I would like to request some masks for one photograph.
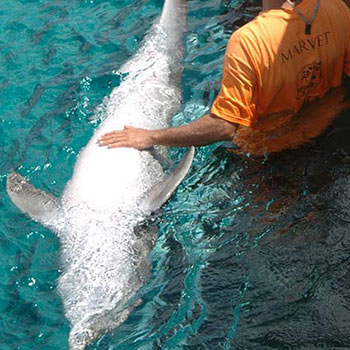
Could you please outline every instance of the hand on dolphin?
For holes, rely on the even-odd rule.
[[[151,147],[155,144],[152,141],[151,133],[152,134],[151,130],[142,129],[129,126],[125,126],[123,130],[117,130],[104,134],[98,141],[99,146],[106,146],[109,148],[127,147],[131,147],[140,150],[146,149]]]
[[[158,145],[178,147],[201,146],[220,141],[231,141],[235,134],[237,128],[237,124],[225,120],[217,117],[211,114],[206,114],[200,118],[184,125],[161,129],[149,130],[137,128],[125,125],[124,130],[118,130],[104,134],[98,142],[100,146],[108,146],[109,148],[124,147],[132,147],[141,150],[149,148],[154,145]]]

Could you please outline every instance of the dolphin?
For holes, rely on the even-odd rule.
[[[108,149],[97,145],[97,141],[104,133],[119,129],[123,129],[125,125],[153,129],[169,127],[172,115],[179,109],[182,94],[181,85],[183,48],[182,36],[186,28],[187,5],[185,0],[165,0],[161,16],[152,26],[136,54],[117,71],[123,78],[121,84],[112,91],[105,105],[106,116],[78,156],[73,173],[60,198],[33,187],[29,181],[16,172],[9,174],[7,181],[7,191],[13,203],[27,215],[56,233],[60,242],[60,258],[64,268],[58,280],[58,291],[62,299],[65,314],[70,323],[69,344],[71,350],[82,350],[95,339],[106,332],[117,328],[140,302],[138,292],[147,279],[150,269],[147,256],[152,248],[156,237],[152,229],[143,231],[137,229],[152,211],[157,210],[167,201],[189,171],[194,155],[192,146],[174,171],[166,175],[161,161],[166,155],[166,150],[159,148],[141,151],[131,148]]]

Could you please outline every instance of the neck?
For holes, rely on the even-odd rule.
[[[278,9],[282,8],[286,9],[290,9],[292,8],[288,2],[284,0],[263,0],[263,9],[261,10],[266,11],[272,9]],[[303,0],[295,0],[294,3],[296,5],[300,4]]]

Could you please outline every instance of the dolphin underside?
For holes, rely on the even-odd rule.
[[[161,17],[151,28],[139,50],[120,70],[129,73],[118,88],[112,92],[107,105],[107,116],[84,149],[79,154],[71,180],[67,184],[61,197],[57,198],[31,185],[29,181],[16,172],[9,174],[7,181],[7,191],[14,204],[27,215],[56,233],[60,241],[63,272],[58,280],[58,290],[61,296],[66,316],[71,325],[69,340],[70,350],[83,350],[92,341],[104,333],[115,329],[126,320],[131,311],[140,303],[138,292],[147,279],[150,271],[148,256],[156,237],[149,229],[141,233],[135,229],[150,214],[162,206],[171,196],[189,171],[194,157],[194,147],[190,148],[176,168],[166,176],[158,159],[153,156],[158,150],[139,151],[132,149],[118,149],[110,150],[96,145],[97,138],[103,133],[122,128],[126,125],[154,129],[169,126],[172,115],[178,108],[181,102],[182,46],[182,36],[186,26],[186,0],[165,0]]]

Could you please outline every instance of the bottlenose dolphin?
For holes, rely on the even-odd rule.
[[[106,117],[77,158],[72,177],[67,184],[61,197],[57,198],[32,186],[29,182],[16,172],[11,173],[7,180],[7,191],[14,204],[33,219],[57,233],[61,246],[61,255],[64,271],[58,279],[58,289],[64,306],[65,314],[71,325],[69,344],[71,350],[82,350],[94,339],[105,332],[116,328],[127,318],[130,312],[139,302],[137,293],[147,278],[149,267],[147,258],[155,238],[151,231],[143,232],[135,229],[150,213],[158,208],[168,199],[187,173],[193,160],[194,148],[190,149],[177,167],[169,176],[165,176],[160,159],[164,158],[164,150],[160,148],[142,151],[130,148],[109,149],[98,146],[97,141],[104,133],[117,129],[123,129],[125,125],[153,129],[168,127],[172,116],[179,108],[181,97],[181,61],[183,54],[182,36],[186,26],[186,0],[166,0],[159,20],[151,28],[137,53],[117,72],[123,76],[120,86],[113,90],[106,104]]]

